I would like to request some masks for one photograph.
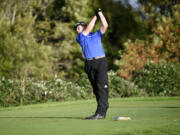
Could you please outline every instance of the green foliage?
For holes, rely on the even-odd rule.
[[[53,53],[52,57],[55,59],[55,63],[56,63],[53,68],[57,76],[59,76],[62,78],[68,78],[73,79],[79,77],[79,75],[84,71],[83,67],[84,65],[82,59],[81,49],[79,45],[77,43],[75,39],[76,37],[76,33],[73,29],[73,26],[79,21],[83,21],[88,22],[91,17],[92,11],[92,3],[88,0],[82,0],[78,1],[66,0],[61,1],[57,0],[52,1],[54,2],[49,3],[45,11],[42,9],[38,9],[45,12],[44,15],[41,15],[37,18],[35,26],[36,33],[36,37],[38,41],[38,42],[42,42],[48,46],[53,46]]]
[[[139,86],[139,88],[145,89],[149,95],[154,96],[154,95],[169,96],[179,96],[180,94],[180,67],[176,65],[171,64],[167,63],[169,64],[151,64],[147,65],[143,68],[135,72],[133,79],[134,83]]]
[[[138,96],[142,96],[144,94],[145,96],[145,93],[143,91],[138,89],[136,85],[132,82],[130,82],[126,80],[125,80],[117,75],[114,71],[110,71],[109,73],[108,71],[109,83],[109,97],[123,97]],[[86,90],[90,93],[92,90],[91,84],[90,84],[87,76],[84,72],[76,82],[80,87],[85,87]]]
[[[133,73],[149,63],[162,63],[167,61],[179,65],[180,53],[179,43],[180,39],[180,5],[173,6],[172,2],[168,3],[172,8],[172,14],[164,16],[160,13],[154,12],[153,6],[157,3],[161,5],[161,1],[157,0],[149,1],[144,10],[148,18],[143,23],[140,16],[133,12],[130,7],[125,8],[120,1],[116,1],[108,0],[104,1],[98,0],[77,0],[79,1],[68,0],[1,0],[0,9],[0,65],[0,75],[1,79],[0,88],[0,102],[5,105],[12,104],[25,104],[41,102],[45,102],[51,100],[55,101],[75,99],[85,99],[93,97],[91,86],[84,72],[84,62],[82,56],[81,49],[75,39],[77,33],[73,31],[73,25],[79,21],[84,21],[88,23],[94,14],[96,9],[101,7],[109,24],[109,28],[103,39],[104,46],[110,67],[114,69],[118,68],[118,73],[121,77],[116,76],[116,74],[112,72],[109,73],[110,97],[118,96],[119,97],[124,97],[138,95],[147,95],[143,90],[138,90],[135,84],[121,78],[131,79]],[[102,25],[98,19],[96,26],[93,31],[96,31]],[[76,82],[64,81],[61,79],[73,79],[77,80]]]
[[[136,85],[132,82],[125,80],[117,75],[118,74],[112,71],[110,71],[108,75],[109,77],[109,96],[112,97],[123,97],[138,96],[146,95],[146,93],[142,90],[138,89],[137,85]]]
[[[139,39],[145,39],[147,33],[147,29],[145,28],[145,24],[141,18],[140,14],[139,14],[136,12],[132,11],[131,7],[125,7],[120,0],[119,1],[107,0],[101,1],[103,0],[95,0],[94,5],[94,6],[96,9],[100,7],[101,7],[109,25],[108,29],[104,37],[103,36],[103,41],[106,53],[107,53],[109,66],[112,70],[116,70],[119,68],[118,67],[114,62],[114,60],[118,59],[122,59],[121,58],[118,54],[119,49],[124,51],[124,47],[123,43],[129,39],[130,39],[133,41],[138,38]]]
[[[13,80],[2,78],[1,77],[0,84],[0,101],[1,106],[30,104],[34,103],[52,101],[64,101],[69,100],[86,99],[90,99],[94,97],[93,91],[90,83],[85,73],[83,73],[75,82],[65,81],[61,79],[57,78],[47,81],[39,81],[25,78],[21,80]],[[138,89],[136,85],[133,83],[125,80],[119,77],[115,72],[111,71],[108,73],[109,79],[109,97],[122,97],[139,96],[145,95],[147,94],[143,91]]]
[[[129,7],[125,7],[121,2],[122,1],[116,1],[108,0],[104,1],[98,0],[98,2],[94,3],[94,6],[98,8],[98,6],[102,8],[107,19],[109,24],[109,26],[107,34],[108,34],[107,37],[108,38],[106,42],[111,42],[111,46],[115,46],[122,49],[123,48],[122,44],[129,38],[133,40],[137,38],[144,39],[146,32],[145,26],[142,21],[140,15],[132,11],[133,10]]]
[[[26,5],[22,10],[20,9],[24,4],[22,0],[21,2],[11,8],[15,10],[12,19],[8,17],[12,15],[6,16],[2,16],[2,18],[0,21],[0,27],[1,31],[0,36],[0,66],[1,64],[0,71],[0,75],[5,77],[8,78],[23,78],[24,76],[29,77],[35,77],[41,79],[48,79],[52,77],[53,76],[52,67],[52,57],[49,55],[52,55],[52,51],[51,47],[45,46],[42,44],[38,44],[35,39],[34,36],[34,26],[36,17],[33,16],[31,11],[29,11]],[[3,10],[0,12],[6,14],[7,10]]]
[[[2,106],[30,104],[41,102],[52,101],[61,101],[79,99],[88,99],[93,97],[88,93],[87,92],[84,87],[81,87],[75,83],[70,82],[61,80],[62,79],[54,79],[50,81],[37,81],[29,79],[23,80],[24,81],[18,80],[11,80],[2,78],[0,81],[0,105]]]
[[[119,56],[121,57],[120,61],[118,58],[115,62],[115,64],[119,67],[118,74],[123,77],[127,79],[131,79],[133,73],[147,64],[152,62],[156,63],[160,63],[169,62],[179,65],[180,53],[179,43],[180,39],[180,30],[179,32],[180,26],[179,20],[180,10],[180,5],[177,5],[173,7],[173,16],[165,16],[159,13],[158,14],[152,13],[148,14],[148,18],[146,21],[147,25],[148,23],[148,28],[151,29],[151,34],[149,34],[146,38],[146,40],[142,40],[136,39],[136,41],[128,40],[128,41],[124,43],[125,50],[123,51],[119,50]]]
[[[15,1],[7,0],[2,0],[0,7],[0,18],[1,16],[0,27],[1,31],[0,38],[0,64],[2,65],[0,68],[0,75],[10,78],[19,77],[23,78],[23,76],[29,77],[33,77],[39,79],[51,79],[55,74],[62,78],[73,78],[78,77],[83,70],[83,64],[81,52],[80,47],[76,42],[75,38],[76,34],[73,30],[73,25],[79,21],[89,21],[89,16],[93,10],[91,2],[87,0],[76,1],[64,0],[61,1],[57,0],[31,0],[27,1],[23,0],[13,0]]]
[[[6,78],[1,78],[0,83],[0,104],[4,106],[7,106],[9,104],[13,104],[17,103],[15,100],[16,97],[14,93],[15,93],[15,92],[14,88],[15,84],[13,81],[5,79]],[[8,94],[8,98],[7,96]]]

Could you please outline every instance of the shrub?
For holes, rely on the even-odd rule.
[[[3,106],[16,105],[31,104],[40,102],[55,101],[75,100],[80,99],[90,99],[94,97],[92,87],[88,79],[87,74],[83,73],[78,80],[74,81],[75,82],[65,81],[58,78],[55,78],[49,81],[39,81],[25,78],[21,80],[13,80],[2,78],[0,80],[0,105]],[[142,91],[137,89],[139,88],[133,83],[125,80],[119,77],[115,72],[111,71],[107,74],[109,75],[109,97],[121,97],[138,96],[142,95]]]
[[[1,78],[0,81],[0,105],[7,106],[11,104],[11,105],[14,104],[18,104],[17,96],[18,98],[19,96],[18,97],[19,93],[17,90],[17,86],[18,88],[17,82],[14,80],[7,79],[3,78]]]
[[[109,71],[111,72],[108,72],[109,82],[109,97],[126,97],[135,96],[139,96],[143,94],[143,91],[138,89],[138,87],[132,82],[125,80],[117,75],[117,73],[113,71]],[[92,88],[89,82],[87,75],[84,73],[83,73],[80,78],[76,82],[80,87],[84,87],[89,94],[92,90]]]
[[[168,63],[169,64],[149,64],[147,65],[143,68],[135,72],[133,79],[134,82],[141,88],[145,89],[149,95],[153,96],[153,95],[172,96],[179,96],[180,94],[180,68],[179,66]]]
[[[123,97],[138,96],[146,95],[146,93],[142,90],[138,89],[138,86],[136,85],[132,82],[126,80],[118,76],[117,73],[116,73],[112,71],[110,71],[108,75],[109,77],[109,97]]]
[[[76,99],[88,99],[93,98],[93,94],[88,91],[84,86],[80,86],[76,83],[74,82],[66,81],[56,78],[53,79],[49,81],[39,81],[31,79],[21,80],[13,80],[2,78],[0,80],[0,105],[3,106],[15,105],[32,104],[40,102],[55,101],[75,100]]]

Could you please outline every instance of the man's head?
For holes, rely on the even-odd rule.
[[[78,33],[78,34],[82,32],[87,26],[87,24],[83,22],[78,22],[74,27],[74,31],[75,29]]]

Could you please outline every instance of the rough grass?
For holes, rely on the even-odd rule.
[[[121,98],[109,99],[110,107],[107,116],[106,120],[84,120],[84,117],[91,115],[96,108],[96,103],[94,100],[82,101],[78,101],[59,103],[49,103],[43,104],[31,105],[20,107],[0,108],[0,135],[179,135],[180,131],[180,97],[155,97],[151,98]],[[129,121],[113,121],[115,116],[127,116],[133,119]]]

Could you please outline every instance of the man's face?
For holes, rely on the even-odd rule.
[[[78,34],[82,32],[84,28],[82,25],[79,25],[76,30],[78,33]]]

